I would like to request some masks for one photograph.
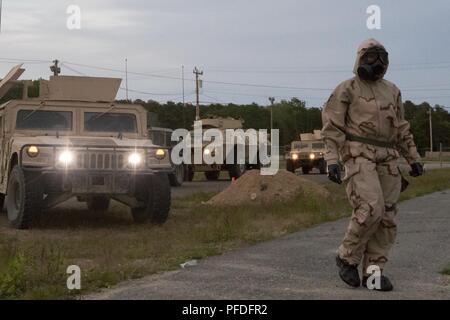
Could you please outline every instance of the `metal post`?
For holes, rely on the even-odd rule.
[[[186,108],[185,99],[185,90],[184,73],[184,65],[182,65],[182,104],[183,102],[182,109],[182,115],[183,127],[186,127],[185,112],[185,106]]]
[[[270,113],[270,129],[273,130],[273,107],[275,99],[274,97],[269,97],[269,100],[271,104]]]
[[[184,65],[182,65],[182,96],[183,108],[185,105],[185,90],[184,75]]]
[[[430,155],[432,158],[433,148],[433,144],[432,127],[432,110],[430,107],[429,114],[429,126],[430,142]]]
[[[199,103],[200,105],[199,96],[199,76],[202,75],[203,75],[203,71],[198,70],[198,69],[199,68],[195,67],[193,72],[196,76],[196,118],[197,122],[200,118],[199,113]]]
[[[127,58],[125,58],[125,65],[126,81],[126,98],[127,102],[129,101],[128,90],[128,73]]]
[[[1,29],[2,15],[2,0],[0,0],[0,32],[1,34]]]
[[[61,70],[61,68],[59,66],[59,60],[54,60],[53,63],[54,63],[51,67],[50,65],[50,70],[52,71],[54,76],[58,76],[60,74]]]

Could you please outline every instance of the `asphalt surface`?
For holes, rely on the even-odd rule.
[[[361,288],[355,289],[347,287],[338,277],[334,261],[336,249],[345,231],[348,219],[325,223],[313,228],[233,252],[200,261],[197,266],[147,277],[123,283],[114,288],[86,297],[88,299],[450,299],[450,278],[438,273],[450,263],[450,188],[449,190],[402,202],[398,219],[399,230],[396,245],[391,256],[391,260],[386,269],[386,273],[391,279],[395,287],[394,292],[384,293],[376,292]]]

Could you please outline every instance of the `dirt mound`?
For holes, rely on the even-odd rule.
[[[256,170],[252,170],[247,172],[235,182],[231,183],[229,187],[209,200],[207,204],[222,206],[234,206],[252,204],[268,204],[277,201],[286,202],[292,200],[301,194],[307,195],[310,194],[316,194],[325,198],[329,196],[329,192],[322,186],[312,181],[306,179],[284,170],[280,170],[276,175],[270,176],[266,176],[260,175],[260,171]]]

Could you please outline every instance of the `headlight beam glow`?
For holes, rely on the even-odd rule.
[[[142,159],[141,155],[135,151],[128,156],[128,162],[130,165],[137,166],[141,163]]]

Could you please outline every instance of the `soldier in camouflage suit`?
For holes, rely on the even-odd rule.
[[[396,160],[402,155],[412,167],[411,175],[416,176],[421,175],[423,170],[410,130],[409,124],[404,118],[404,112],[400,90],[393,84],[383,78],[388,68],[388,54],[382,44],[372,38],[363,42],[358,49],[357,57],[354,69],[355,77],[340,84],[331,95],[323,111],[323,135],[327,148],[325,159],[327,161],[330,180],[341,184],[340,168],[338,164],[339,158],[344,164],[347,196],[354,211],[336,259],[341,279],[353,287],[358,287],[361,283],[357,267],[362,262],[364,287],[368,279],[367,268],[371,265],[376,265],[382,271],[387,260],[389,251],[394,243],[396,235],[396,226],[395,219],[401,187],[401,177]],[[380,279],[381,287],[375,289],[386,291],[392,290],[393,286],[386,276],[382,275]]]

